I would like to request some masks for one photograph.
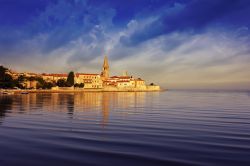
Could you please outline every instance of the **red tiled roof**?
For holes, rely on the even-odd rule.
[[[35,75],[39,75],[36,73],[28,73],[26,74]]]
[[[67,74],[63,75],[65,74],[56,74],[52,76],[57,77],[68,77],[68,75]]]
[[[87,73],[76,73],[77,78],[79,75],[86,75],[95,76],[100,74]]]
[[[113,77],[109,77],[112,78],[120,78],[117,76],[111,76]]]
[[[127,79],[132,78],[129,76],[113,76],[109,78],[114,78]]]
[[[123,79],[128,78],[132,78],[129,76],[119,76],[119,78],[125,78]]]
[[[61,77],[67,77],[69,75],[67,74],[49,74],[43,73],[42,76],[48,76]]]
[[[116,82],[127,82],[127,83],[131,81],[123,81],[121,80]]]

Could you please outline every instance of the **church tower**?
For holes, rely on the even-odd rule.
[[[103,68],[102,71],[102,75],[104,78],[105,79],[109,78],[109,68],[108,59],[106,55],[104,58]]]

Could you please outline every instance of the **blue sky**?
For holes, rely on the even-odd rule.
[[[78,72],[99,72],[105,54],[109,56],[112,75],[117,75],[126,70],[131,74],[144,78],[150,82],[154,82],[166,87],[173,88],[250,88],[250,34],[249,30],[250,22],[250,1],[246,0],[128,0],[121,1],[108,0],[0,0],[0,63],[19,71],[46,72],[67,72],[71,70]]]

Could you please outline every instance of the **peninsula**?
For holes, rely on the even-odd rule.
[[[129,75],[125,72],[122,76],[110,76],[110,69],[107,56],[105,55],[101,73],[100,74],[96,73],[95,74],[91,73],[78,73],[70,72],[69,74],[49,73],[44,73],[40,74],[34,73],[19,73],[8,69],[1,66],[0,87],[2,89],[13,89],[21,91],[23,89],[27,90],[28,88],[32,92],[58,92],[81,91],[101,91],[99,92],[106,91],[159,91],[161,90],[160,86],[153,84],[147,85],[143,79],[134,77]]]

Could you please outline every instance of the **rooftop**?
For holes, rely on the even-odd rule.
[[[74,74],[78,77],[80,75],[92,75],[95,76],[100,74],[90,73],[78,73]]]
[[[43,73],[42,76],[48,76],[61,77],[67,77],[69,75],[67,74],[58,74],[50,73],[52,74]]]

